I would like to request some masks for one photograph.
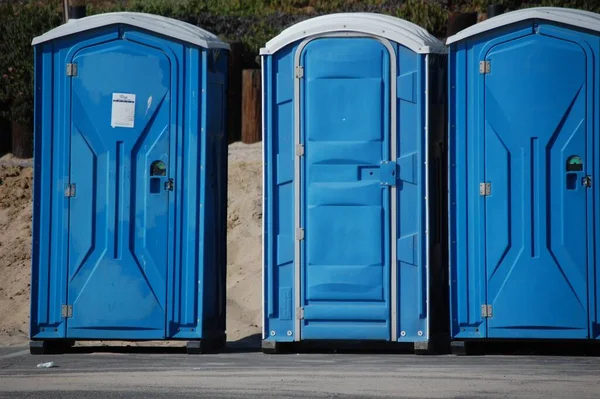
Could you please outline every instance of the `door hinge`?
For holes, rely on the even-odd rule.
[[[491,194],[491,183],[487,182],[483,182],[485,183],[480,183],[479,188],[480,197],[481,196],[490,196]]]
[[[73,314],[73,309],[72,305],[62,305],[61,310],[61,314],[63,318],[72,318]]]
[[[296,240],[300,241],[303,240],[304,240],[304,228],[297,228],[296,231]]]
[[[481,305],[481,317],[484,318],[491,318],[493,314],[492,311],[492,305],[484,304],[485,305]]]
[[[304,309],[305,308],[300,307],[296,308],[296,319],[299,320],[303,320],[304,318]]]
[[[479,64],[479,70],[480,74],[489,74],[491,71],[491,61],[485,60],[487,61],[480,61]]]
[[[164,189],[167,191],[173,191],[174,189],[174,180],[171,178],[169,178],[164,184]]]
[[[78,68],[76,63],[67,63],[66,68],[66,75],[69,76],[77,76],[78,72]]]
[[[65,190],[65,197],[75,197],[76,195],[76,184],[67,184]]]
[[[298,79],[300,79],[304,77],[304,67],[302,66],[296,66],[295,69],[295,77]]]
[[[296,156],[300,157],[304,155],[304,145],[302,144],[297,144],[296,147]]]

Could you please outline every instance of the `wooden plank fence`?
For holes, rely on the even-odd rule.
[[[262,117],[261,109],[261,73],[259,69],[243,70],[242,79],[242,125],[241,138],[243,143],[250,144],[261,141],[262,137],[261,121]]]

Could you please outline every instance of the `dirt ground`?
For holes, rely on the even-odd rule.
[[[260,333],[261,329],[261,284],[262,162],[262,152],[261,143],[250,145],[235,143],[229,146],[228,238],[227,313],[227,334],[229,340],[236,341]],[[11,346],[25,344],[28,340],[31,245],[32,228],[31,230],[33,173],[31,160],[18,160],[9,155],[0,158],[0,346]],[[163,342],[149,345],[181,345],[181,343]]]

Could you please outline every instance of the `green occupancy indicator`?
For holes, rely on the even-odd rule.
[[[582,171],[583,169],[583,164],[581,158],[578,156],[570,156],[567,161],[567,171]]]

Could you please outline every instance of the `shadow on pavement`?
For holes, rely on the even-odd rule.
[[[227,345],[223,352],[228,353],[247,353],[260,352],[261,348],[262,334],[255,334],[250,336],[243,338],[237,341],[233,341],[227,342]]]
[[[153,347],[150,341],[145,346],[129,345],[110,345],[110,341],[107,341],[105,345],[87,346],[74,346],[70,348],[64,348],[64,353],[77,354],[106,353],[148,354],[187,354],[186,341],[181,341],[181,344],[176,346],[163,346],[159,344]],[[255,334],[236,341],[227,342],[226,346],[222,349],[216,352],[211,351],[210,353],[252,353],[261,351],[261,334]]]

